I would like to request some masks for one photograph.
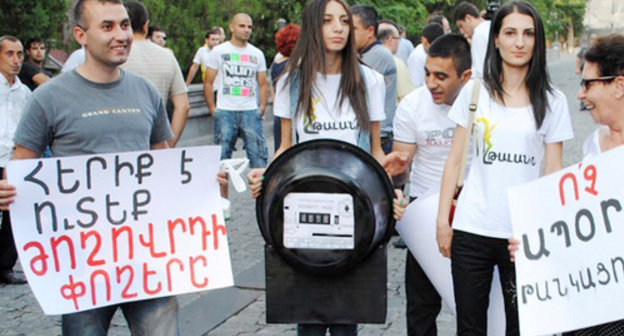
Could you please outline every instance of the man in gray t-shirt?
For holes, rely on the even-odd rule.
[[[47,145],[51,146],[53,156],[59,157],[73,155],[106,153],[168,148],[167,141],[172,135],[163,102],[154,86],[146,80],[123,70],[119,66],[127,60],[132,40],[132,32],[127,12],[120,0],[78,0],[74,12],[76,25],[73,30],[74,38],[85,47],[86,62],[74,70],[56,77],[37,90],[25,108],[24,117],[19,124],[14,138],[15,150],[12,159],[38,158]],[[164,336],[178,335],[177,302],[176,297],[164,297],[103,307],[62,316],[62,335],[105,335],[112,317],[117,308],[121,308],[134,334]],[[15,196],[15,189],[3,179],[0,183],[0,209],[6,210]]]
[[[392,148],[392,139],[393,121],[396,108],[397,72],[393,56],[376,38],[379,19],[376,11],[372,6],[368,5],[359,4],[352,7],[355,42],[356,47],[361,56],[364,63],[384,76],[386,87],[384,108],[385,110],[386,118],[381,125],[381,141],[383,150],[386,154],[390,152]]]

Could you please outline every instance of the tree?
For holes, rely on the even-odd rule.
[[[24,42],[33,37],[40,37],[46,40],[60,39],[62,36],[63,23],[67,21],[66,14],[70,3],[66,0],[49,0],[43,1],[21,0],[3,0],[0,12],[0,30],[1,34],[13,35],[19,38]]]

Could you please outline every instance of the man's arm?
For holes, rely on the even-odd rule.
[[[165,149],[170,148],[167,141],[164,141],[162,142],[151,144],[151,149],[155,150],[160,149]]]
[[[261,116],[264,117],[264,116],[266,109],[267,100],[268,96],[268,92],[267,77],[266,72],[258,72],[257,75],[258,84],[259,88],[259,108]]]
[[[38,86],[39,86],[45,83],[50,80],[50,77],[45,74],[40,72],[40,73],[35,74],[32,78],[33,82]]]
[[[15,187],[9,184],[6,178],[6,168],[0,182],[0,210],[9,210],[9,206],[14,200],[16,193]],[[28,159],[38,158],[41,154],[34,151],[16,144],[16,147],[11,159],[11,160]]]
[[[186,85],[187,87],[190,86],[192,81],[196,75],[200,65],[197,63],[193,63],[191,66],[187,75],[186,81]]]
[[[190,108],[188,97],[187,93],[184,93],[176,95],[170,97],[171,101],[173,105],[173,113],[171,122],[171,126],[173,133],[173,137],[168,140],[169,147],[173,148],[177,143],[183,132],[188,116]]]
[[[206,76],[204,82],[204,95],[206,103],[208,107],[208,111],[209,115],[214,115],[215,109],[216,109],[214,101],[214,92],[213,85],[217,74],[217,70],[209,67],[206,70]]]

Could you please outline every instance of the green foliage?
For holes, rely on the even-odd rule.
[[[578,36],[583,31],[583,19],[586,7],[586,0],[530,0],[534,5],[540,14],[545,26],[548,40],[555,40],[557,35],[561,38],[565,37],[571,31]]]
[[[49,0],[43,1],[21,0],[2,0],[2,7],[0,11],[0,34],[5,35],[13,35],[21,39],[24,43],[29,39],[35,37],[40,37],[48,41],[62,38],[62,23],[67,20],[65,14],[69,7],[69,2],[65,0]]]

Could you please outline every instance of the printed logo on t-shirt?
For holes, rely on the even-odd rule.
[[[256,76],[258,67],[258,61],[257,57],[249,54],[229,53],[221,55],[223,74],[222,93],[226,95],[248,97],[255,95]]]
[[[509,163],[536,166],[536,161],[535,157],[524,154],[499,152],[492,150],[494,144],[492,140],[493,132],[498,124],[496,123],[491,124],[487,118],[482,117],[477,119],[476,124],[482,123],[484,129],[482,143],[476,145],[477,156],[480,156],[480,146],[483,153],[482,159],[484,164],[492,164],[496,162],[503,163]]]
[[[316,98],[311,98],[311,117],[304,117],[304,132],[308,134],[318,134],[322,131],[350,130],[354,130],[358,129],[358,125],[357,120],[353,121],[326,121],[322,122],[316,121],[316,117],[315,110],[317,105],[320,101],[320,97]]]
[[[431,146],[442,146],[451,145],[454,134],[455,127],[451,127],[441,130],[429,130],[425,131],[427,138],[426,136],[425,142],[426,140],[426,145]]]
[[[83,117],[81,118],[87,118],[101,116],[105,116],[113,114],[113,115],[128,114],[140,114],[142,109],[138,108],[111,108],[109,109],[100,109],[95,111],[91,111],[83,112],[81,116]]]

